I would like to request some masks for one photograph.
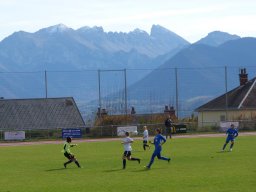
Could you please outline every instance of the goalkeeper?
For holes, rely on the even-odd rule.
[[[69,164],[73,162],[75,162],[76,166],[77,165],[80,169],[81,167],[79,163],[73,154],[71,153],[70,148],[71,147],[77,146],[77,144],[71,144],[72,140],[71,137],[67,137],[66,139],[66,143],[65,141],[63,149],[64,155],[68,160],[68,161],[64,163],[64,167],[66,168],[67,164]]]

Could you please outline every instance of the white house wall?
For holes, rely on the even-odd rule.
[[[198,127],[215,126],[219,126],[221,120],[221,116],[227,117],[226,121],[232,121],[251,120],[256,120],[256,110],[238,110],[234,111],[227,111],[229,112],[223,111],[211,111],[199,112],[198,115]]]

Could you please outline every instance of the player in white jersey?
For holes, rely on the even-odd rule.
[[[142,127],[144,128],[143,137],[143,148],[145,152],[146,148],[147,146],[150,150],[150,146],[148,144],[149,134],[147,128],[147,126]]]
[[[129,160],[134,161],[138,161],[138,163],[140,163],[140,159],[138,158],[133,158],[131,157],[131,153],[132,149],[131,144],[133,141],[133,139],[129,137],[129,132],[125,132],[125,136],[127,136],[122,140],[124,141],[120,144],[123,144],[124,148],[124,153],[122,158],[123,160],[123,169],[127,168],[126,167],[126,159]]]

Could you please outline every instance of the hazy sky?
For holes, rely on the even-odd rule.
[[[176,33],[192,43],[200,39],[205,36],[210,32],[217,30],[239,35],[243,37],[248,36],[256,37],[256,0],[0,0],[0,41],[14,32],[19,31],[35,32],[40,29],[61,23],[69,27],[76,29],[85,26],[93,27],[94,26],[102,26],[105,31],[117,31],[128,32],[138,28],[150,32],[152,24],[158,24]]]

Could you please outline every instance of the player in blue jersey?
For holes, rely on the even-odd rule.
[[[227,136],[225,144],[223,146],[222,151],[224,151],[227,144],[231,141],[230,149],[228,150],[232,151],[232,150],[234,143],[235,138],[238,136],[238,132],[236,128],[235,130],[234,124],[231,124],[231,126],[226,132]]]
[[[161,160],[164,160],[170,162],[171,159],[166,157],[161,156],[162,145],[166,142],[166,139],[161,135],[161,131],[160,129],[156,129],[156,135],[154,139],[154,141],[155,142],[151,143],[155,145],[155,149],[152,155],[151,159],[149,163],[146,167],[146,168],[150,169],[150,168],[154,161],[155,157],[156,157]]]

